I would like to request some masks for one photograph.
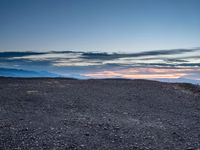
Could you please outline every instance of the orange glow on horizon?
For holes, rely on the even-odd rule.
[[[128,68],[130,69],[114,70],[110,70],[100,71],[88,73],[82,74],[83,76],[97,78],[111,78],[118,77],[122,78],[139,79],[160,79],[162,78],[175,79],[186,76],[187,75],[192,72],[199,70],[200,72],[200,69],[188,68],[182,69],[184,68]]]

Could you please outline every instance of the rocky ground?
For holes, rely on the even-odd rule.
[[[154,81],[140,80],[84,80],[62,79],[28,79],[6,78],[0,78],[0,149],[3,150],[37,150],[44,149],[49,150],[53,149],[64,150],[148,150],[196,150],[200,149],[200,87],[189,84],[179,84],[163,83]]]

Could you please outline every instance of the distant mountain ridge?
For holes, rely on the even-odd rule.
[[[28,78],[35,77],[50,77],[54,78],[58,77],[80,79],[86,79],[79,75],[75,75],[75,74],[72,76],[64,76],[57,74],[46,71],[36,71],[20,69],[8,68],[0,68],[0,78],[1,76],[4,77],[30,77]],[[169,79],[165,78],[161,78],[159,79],[150,79],[152,80],[164,82],[181,83],[189,83],[196,84],[200,85],[200,80],[194,80],[185,78]]]
[[[0,76],[11,77],[60,77],[59,75],[45,71],[34,71],[21,69],[5,68],[0,68]]]
[[[159,79],[153,79],[155,80],[163,82],[179,83],[186,83],[199,84],[200,86],[200,80],[196,80],[180,77],[182,78],[172,79],[161,78]]]

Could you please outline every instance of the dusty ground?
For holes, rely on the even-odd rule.
[[[139,80],[84,80],[84,81],[65,79],[24,79],[0,78],[0,149],[5,150],[21,149],[30,150],[37,150],[44,149],[49,150],[53,149],[64,150],[72,149],[85,150],[116,150],[120,149],[127,150],[145,150],[149,149],[156,150],[176,150],[195,150],[200,149],[200,90],[198,86],[187,84],[171,84],[151,81]]]

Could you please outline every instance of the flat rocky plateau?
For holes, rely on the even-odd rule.
[[[0,150],[7,150],[80,150],[154,150],[200,150],[200,90],[199,86],[188,84],[165,83],[153,81],[143,80],[110,79],[98,80],[50,79],[46,78],[31,79],[15,78],[0,78]]]

